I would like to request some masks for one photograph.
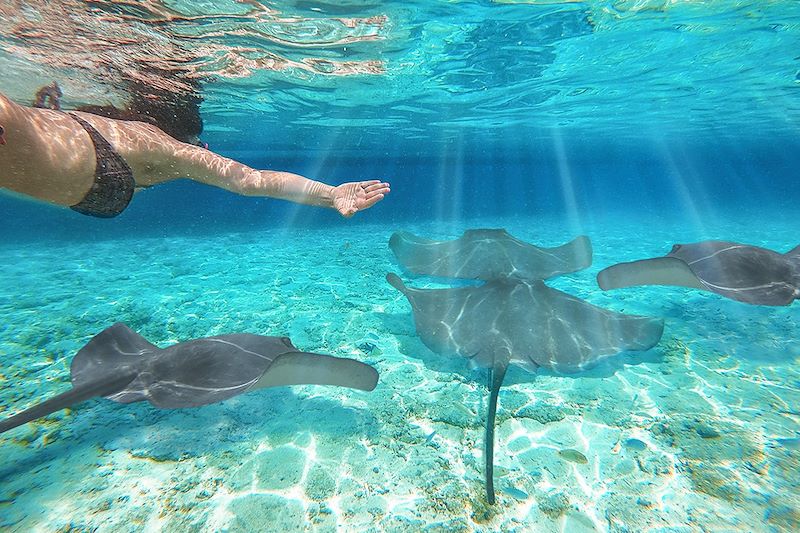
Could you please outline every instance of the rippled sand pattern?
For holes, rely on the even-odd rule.
[[[0,293],[0,413],[5,414],[67,387],[69,359],[94,333],[120,320],[161,346],[185,339],[236,331],[290,336],[301,349],[357,358],[377,367],[382,377],[372,393],[311,386],[264,390],[198,409],[160,411],[145,405],[94,400],[5,434],[0,439],[0,527],[13,531],[91,529],[106,531],[148,530],[405,531],[426,528],[436,531],[575,531],[704,530],[795,531],[800,525],[800,492],[796,475],[800,456],[799,308],[755,308],[689,289],[651,288],[601,293],[593,282],[597,270],[613,262],[662,253],[675,241],[721,236],[784,250],[796,245],[797,219],[766,231],[757,224],[720,224],[701,231],[677,224],[601,224],[583,229],[593,238],[595,261],[589,270],[556,279],[552,285],[615,310],[666,317],[663,342],[645,354],[625,356],[598,368],[570,376],[512,370],[500,395],[495,459],[498,502],[493,508],[483,503],[482,442],[486,398],[485,375],[456,359],[442,359],[426,349],[416,337],[408,303],[382,279],[387,271],[398,271],[386,244],[394,227],[350,225],[325,231],[292,229],[211,236],[3,246],[5,268]],[[504,227],[520,238],[550,247],[571,238],[555,220],[493,220],[472,221],[468,227]],[[456,237],[465,226],[422,224],[402,228],[434,237]]]

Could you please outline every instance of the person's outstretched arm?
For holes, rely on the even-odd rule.
[[[188,178],[248,196],[266,196],[311,205],[334,208],[345,217],[350,217],[359,211],[370,208],[390,192],[389,184],[378,180],[350,182],[336,186],[332,186],[288,172],[253,169],[243,164],[200,147],[179,142],[165,135],[158,151],[162,153],[161,161],[151,161],[153,183],[181,178]]]

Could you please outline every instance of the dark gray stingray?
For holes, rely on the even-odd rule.
[[[334,385],[370,391],[377,385],[378,373],[374,368],[358,361],[299,351],[287,337],[272,337],[240,333],[190,340],[161,350],[123,324],[119,322],[95,336],[76,354],[71,364],[72,389],[49,399],[0,422],[0,433],[25,423],[91,398],[101,396],[124,404],[146,400],[156,407],[167,409],[200,406],[221,401],[246,392],[266,387],[303,384]]]
[[[459,239],[447,241],[437,241],[420,238],[407,232],[395,232],[390,239],[389,246],[404,269],[416,274],[446,277],[487,280],[510,276],[528,279],[544,279],[584,269],[591,265],[592,251],[589,237],[581,236],[566,244],[555,248],[541,248],[515,238],[502,229],[476,229],[466,231]]]
[[[800,298],[800,246],[785,254],[758,247],[723,241],[705,241],[693,244],[675,245],[667,256],[614,265],[603,270],[597,276],[598,285],[604,290],[643,285],[670,285],[687,287],[710,291],[735,300],[751,304],[777,306],[789,305],[796,299]]]
[[[389,273],[386,280],[406,296],[412,307],[417,332],[425,345],[438,354],[463,356],[472,364],[489,370],[489,400],[485,439],[485,466],[488,503],[494,503],[493,476],[493,435],[498,392],[509,364],[514,363],[533,371],[541,367],[563,372],[574,372],[590,367],[605,358],[626,350],[647,350],[659,342],[663,331],[663,320],[617,313],[597,307],[568,294],[546,286],[542,281],[504,278],[489,281],[480,286],[443,289],[417,289],[406,287],[397,275]]]

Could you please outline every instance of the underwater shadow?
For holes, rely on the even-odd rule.
[[[369,410],[347,407],[335,400],[321,397],[302,398],[290,390],[264,389],[243,397],[237,397],[215,404],[190,409],[160,410],[145,404],[119,404],[106,400],[95,400],[93,405],[75,409],[78,413],[57,427],[58,441],[44,446],[31,447],[16,454],[15,460],[0,465],[0,482],[8,483],[36,471],[47,470],[50,464],[66,457],[75,456],[93,448],[93,457],[101,457],[104,453],[116,450],[126,450],[132,457],[160,461],[180,461],[215,453],[232,452],[250,442],[284,443],[305,432],[325,435],[333,439],[370,435],[377,436],[380,429],[378,420]],[[9,441],[2,446],[16,446]],[[10,434],[3,441],[14,437]]]
[[[712,295],[701,295],[684,302],[672,301],[664,302],[656,312],[665,318],[667,331],[674,337],[695,346],[699,346],[711,352],[725,353],[744,360],[763,363],[789,363],[800,355],[800,348],[794,343],[800,334],[800,317],[788,307],[755,306],[728,300]]]

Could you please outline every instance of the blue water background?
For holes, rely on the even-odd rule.
[[[649,287],[604,293],[595,284],[596,271],[611,264],[664,254],[675,243],[712,238],[747,242],[784,252],[800,243],[800,2],[721,0],[713,2],[594,1],[541,5],[486,2],[290,2],[280,4],[284,17],[303,16],[334,33],[308,31],[311,23],[263,25],[282,39],[224,36],[225,44],[259,47],[289,59],[378,60],[386,67],[379,75],[335,76],[304,70],[256,70],[241,79],[216,78],[203,85],[204,138],[213,150],[257,168],[292,171],[330,184],[373,178],[392,182],[392,192],[383,202],[347,221],[331,211],[265,198],[247,198],[185,179],[142,191],[120,217],[104,221],[10,195],[0,195],[0,239],[7,264],[1,290],[4,405],[20,405],[65,388],[70,358],[93,334],[121,319],[159,346],[201,336],[239,331],[290,336],[298,347],[367,361],[381,371],[381,384],[372,394],[303,387],[262,391],[201,409],[169,411],[97,400],[16,431],[0,472],[3,528],[134,528],[258,530],[266,523],[285,531],[322,519],[322,529],[409,531],[429,526],[450,530],[590,530],[691,530],[797,531],[798,304],[783,308],[749,306],[701,291],[671,287]],[[593,241],[592,268],[547,283],[605,308],[666,319],[665,336],[655,349],[623,357],[606,367],[572,376],[512,371],[501,394],[496,455],[500,504],[484,523],[481,451],[484,375],[455,358],[441,359],[419,342],[407,302],[383,280],[387,271],[402,273],[385,244],[397,228],[436,238],[453,238],[469,227],[505,227],[522,240],[553,247],[585,232]],[[382,14],[387,17],[373,39],[341,47],[339,32],[357,31],[330,20]],[[0,88],[22,103],[53,74],[32,69],[0,81]],[[338,480],[329,492],[291,477],[309,465]],[[254,22],[243,16],[172,28],[190,33]],[[179,12],[248,10],[248,3],[175,4]],[[555,518],[543,512],[554,493],[566,495],[572,510]],[[575,448],[589,459],[583,467],[558,459],[561,448]],[[523,406],[565,417],[545,422],[519,415]],[[648,443],[645,451],[624,449],[629,437]],[[722,433],[719,438],[703,438],[704,424]],[[364,499],[362,483],[380,492]]]
[[[725,0],[704,3],[639,0],[568,2],[439,2],[422,0],[381,5],[358,2],[282,2],[268,4],[270,15],[251,14],[252,5],[223,1],[210,4],[170,3],[175,13],[208,17],[196,23],[168,22],[157,28],[181,46],[243,47],[242,62],[264,54],[295,67],[225,72],[226,58],[210,54],[199,68],[212,74],[202,86],[205,139],[217,152],[256,167],[292,171],[329,183],[376,178],[392,182],[393,194],[377,208],[347,223],[461,219],[482,215],[562,214],[579,223],[607,213],[652,213],[701,220],[721,213],[760,210],[765,224],[782,211],[794,209],[800,199],[800,62],[800,2]],[[122,216],[112,221],[89,220],[68,212],[0,197],[0,208],[7,214],[3,238],[97,238],[105,236],[343,223],[334,213],[268,200],[239,197],[196,184],[174,183],[140,194]],[[0,88],[23,103],[56,73],[14,63],[14,54],[1,53],[0,64],[21,74]],[[106,100],[108,96],[77,85],[75,74],[60,74],[67,105]],[[330,75],[349,63],[375,66],[372,74]],[[113,9],[146,22],[147,11],[119,4]]]
[[[544,143],[531,147],[530,153],[504,154],[500,148],[496,153],[414,157],[413,145],[407,148],[409,155],[398,154],[388,158],[379,151],[360,157],[338,157],[333,149],[331,154],[277,158],[224,148],[224,141],[208,135],[211,146],[254,167],[291,171],[333,184],[351,180],[380,179],[392,182],[392,193],[376,207],[346,222],[333,211],[299,206],[271,199],[247,198],[185,179],[139,193],[123,216],[110,220],[95,220],[65,210],[7,196],[0,198],[0,209],[5,215],[2,240],[61,239],[93,239],[131,235],[174,235],[185,233],[256,230],[276,227],[315,226],[366,222],[396,224],[411,221],[456,221],[485,216],[563,216],[565,221],[586,223],[606,217],[624,215],[632,222],[655,215],[679,221],[695,220],[701,228],[707,218],[746,215],[759,217],[764,225],[799,208],[800,193],[800,142],[794,138],[776,139],[769,146],[733,140],[703,144],[689,142],[671,146],[654,145],[644,138],[641,146],[614,145],[606,142],[596,145],[567,144],[560,153]],[[394,148],[393,139],[387,139],[386,150]],[[734,241],[737,235],[717,235]]]

